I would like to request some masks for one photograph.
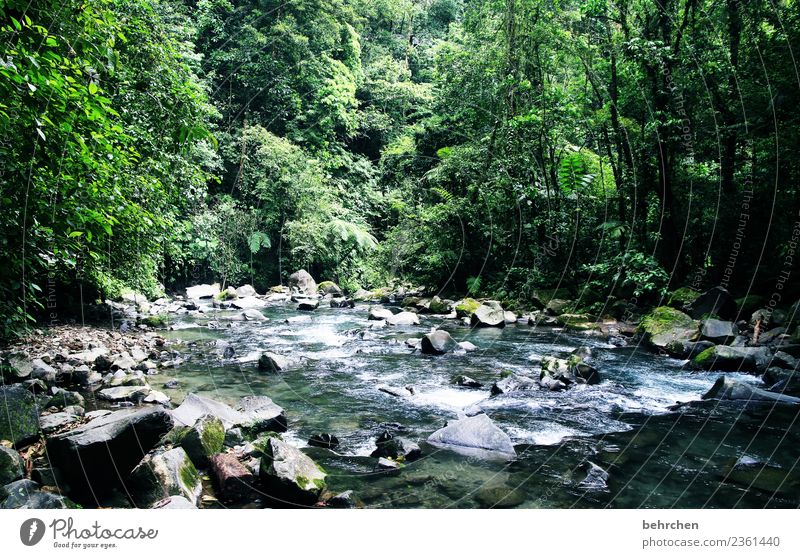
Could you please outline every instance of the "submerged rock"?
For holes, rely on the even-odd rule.
[[[276,438],[269,438],[265,445],[259,473],[267,495],[277,502],[290,505],[310,506],[316,503],[325,485],[326,474],[316,464],[313,460],[294,447]]]
[[[468,376],[464,375],[459,375],[454,378],[452,383],[461,387],[478,388],[483,387],[482,383]]]
[[[498,427],[494,423],[486,414],[481,414],[450,422],[443,428],[435,432],[428,438],[428,442],[436,446],[448,448],[455,450],[478,450],[497,454],[507,458],[516,457],[516,452],[509,436]]]
[[[164,451],[157,451],[147,454],[139,465],[135,467],[131,474],[130,488],[132,497],[138,507],[148,507],[170,496],[182,496],[195,506],[199,503],[202,488],[201,479],[194,465],[184,450],[179,447]]]
[[[534,390],[539,388],[539,384],[534,379],[516,374],[512,374],[504,377],[493,384],[491,388],[491,395],[498,395],[518,391]]]
[[[486,301],[477,308],[471,316],[471,325],[479,327],[504,327],[506,324],[505,317],[505,313],[499,302],[495,301]]]
[[[608,488],[609,473],[599,466],[591,462],[586,462],[587,473],[585,478],[579,483],[579,487],[594,491],[606,491]]]

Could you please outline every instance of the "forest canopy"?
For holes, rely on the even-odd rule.
[[[48,304],[57,291],[62,306],[138,292],[150,297],[203,281],[271,287],[301,267],[350,291],[407,283],[458,295],[490,296],[522,308],[541,289],[569,288],[582,307],[601,314],[621,300],[653,305],[681,286],[701,290],[720,283],[739,298],[756,292],[767,296],[796,271],[795,251],[800,232],[800,83],[791,46],[800,44],[800,3],[727,0],[127,0],[0,0],[0,242],[5,261],[0,271],[0,336],[9,337],[48,317]],[[787,305],[800,293],[783,293]]]

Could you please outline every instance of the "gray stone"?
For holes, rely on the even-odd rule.
[[[219,294],[220,292],[220,286],[216,283],[212,285],[204,284],[186,288],[186,293],[187,299],[192,299],[196,300],[203,299],[210,299]]]
[[[455,350],[459,346],[448,332],[443,330],[437,330],[423,336],[420,344],[421,352],[427,354],[440,355]]]
[[[311,275],[306,270],[302,269],[290,275],[288,282],[290,289],[295,289],[301,293],[308,294],[317,294],[317,284]]]
[[[525,377],[517,374],[511,374],[495,382],[491,388],[491,395],[498,395],[518,391],[534,390],[539,388],[539,384],[534,379]]]
[[[196,506],[199,502],[202,489],[201,479],[194,465],[184,450],[179,447],[164,451],[155,451],[147,454],[143,459],[133,470],[130,477],[130,489],[132,497],[137,506],[147,508],[160,501],[170,496],[180,496],[185,498],[191,503]]]
[[[278,503],[292,505],[309,506],[315,504],[325,486],[326,475],[316,464],[313,460],[294,447],[274,437],[269,437],[264,445],[259,474],[264,485],[266,494]]]
[[[422,453],[419,445],[403,437],[395,437],[387,431],[383,431],[376,441],[376,448],[371,454],[372,457],[382,457],[397,460],[401,459],[407,462],[421,458]]]
[[[386,323],[393,326],[417,325],[421,322],[417,313],[404,311],[392,315],[386,318]]]
[[[387,308],[377,306],[369,307],[368,320],[385,320],[393,316],[393,313]]]
[[[287,369],[290,365],[290,362],[287,358],[272,352],[264,352],[259,356],[258,367],[260,371],[277,372]]]
[[[94,505],[100,505],[95,496],[109,492],[123,483],[127,476],[143,457],[174,424],[169,412],[159,407],[148,407],[141,409],[124,409],[95,419],[70,431],[48,438],[47,449],[51,464],[62,472],[73,490],[73,494],[80,494]]]
[[[461,450],[471,454],[470,450],[479,450],[479,452],[489,452],[507,458],[516,457],[516,452],[509,436],[498,427],[494,423],[486,414],[480,414],[450,422],[443,428],[435,432],[428,438],[428,442],[436,446],[449,448],[457,451]]]
[[[738,332],[733,322],[709,318],[701,322],[701,337],[718,344],[727,344],[735,338]]]
[[[495,301],[486,301],[479,306],[471,316],[471,325],[479,327],[503,327],[506,325],[505,318],[505,313],[499,302]]]
[[[16,445],[31,440],[39,434],[39,414],[34,395],[23,386],[17,384],[9,386],[0,386],[0,405],[2,405],[2,412],[0,412],[0,440],[8,440]]]
[[[81,416],[67,412],[60,412],[47,415],[40,416],[40,425],[41,429],[45,434],[49,434],[81,419]]]
[[[38,484],[28,479],[22,479],[1,487],[0,492],[7,494],[0,504],[0,509],[74,509],[78,507],[67,498],[63,496],[49,492],[41,491]]]
[[[119,387],[107,388],[99,391],[97,394],[98,398],[109,401],[114,402],[128,401],[135,402],[141,402],[149,394],[151,390],[149,386],[121,386]]]
[[[711,399],[732,400],[750,402],[764,402],[793,405],[800,405],[800,398],[794,397],[757,388],[753,386],[724,376],[720,376],[709,391],[702,396],[702,400]]]
[[[4,485],[21,478],[23,475],[23,464],[19,453],[12,449],[4,446],[0,446],[0,485]]]

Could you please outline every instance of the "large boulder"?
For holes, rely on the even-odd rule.
[[[748,402],[762,402],[797,405],[800,405],[800,398],[773,392],[758,388],[749,384],[738,381],[725,376],[720,376],[708,392],[702,396],[702,399],[713,399],[743,401]]]
[[[434,296],[430,301],[427,308],[428,312],[434,314],[450,314],[452,301],[443,301],[439,296]]]
[[[205,415],[213,415],[221,420],[226,430],[233,428],[240,428],[255,433],[269,430],[279,432],[285,431],[287,423],[283,409],[272,402],[271,398],[264,396],[250,396],[242,398],[239,402],[236,409],[226,404],[190,392],[179,407],[171,412],[176,424],[186,426],[192,426],[201,417]]]
[[[387,308],[382,307],[378,306],[371,306],[368,311],[368,319],[377,321],[381,320],[385,320],[393,316],[392,311]]]
[[[678,341],[696,341],[699,335],[699,323],[683,312],[670,307],[662,306],[655,309],[640,321],[638,330],[650,344],[657,348],[664,349],[671,343]]]
[[[108,492],[114,487],[119,486],[145,455],[173,425],[173,419],[168,411],[160,407],[150,407],[142,409],[127,409],[114,412],[67,432],[53,436],[46,443],[51,465],[61,471],[76,494],[82,494],[89,499]],[[96,500],[91,503],[99,505]]]
[[[23,466],[21,456],[14,450],[0,445],[0,485],[4,485],[23,477]]]
[[[462,318],[470,318],[480,306],[480,303],[476,300],[472,298],[465,298],[455,303],[454,308],[456,312],[457,317]]]
[[[288,282],[289,287],[295,289],[301,293],[308,294],[316,294],[318,290],[317,284],[311,275],[306,270],[302,269],[290,275]]]
[[[315,504],[325,486],[326,473],[319,468],[313,460],[296,448],[274,437],[269,437],[264,445],[259,474],[264,486],[266,494],[277,503],[292,506],[310,506]]]
[[[749,372],[763,372],[769,365],[771,358],[771,351],[766,347],[745,347],[718,345],[705,350],[693,358],[693,364],[699,368],[707,370],[719,370]]]
[[[428,442],[435,446],[447,448],[473,455],[483,455],[485,451],[490,455],[494,454],[506,458],[512,458],[516,456],[516,452],[509,436],[498,427],[494,423],[487,415],[483,414],[473,416],[450,422],[443,428],[436,431],[428,438]]]
[[[199,502],[202,489],[201,479],[194,465],[183,448],[178,447],[164,451],[156,451],[147,454],[131,473],[130,480],[130,493],[137,506],[147,508],[160,501],[171,496],[182,496],[196,506]]]
[[[340,287],[336,283],[332,281],[322,281],[318,286],[318,291],[324,295],[331,295],[335,297],[343,297],[344,293]]]
[[[220,294],[220,285],[216,283],[214,284],[202,284],[186,288],[186,297],[191,300],[210,299]]]
[[[566,312],[573,306],[573,302],[569,300],[554,298],[547,302],[545,308],[545,312],[549,315],[554,316],[558,316]]]
[[[39,414],[34,395],[21,384],[7,386],[0,386],[0,440],[8,440],[16,445],[33,439],[39,432]]]
[[[737,310],[737,305],[734,299],[726,289],[719,286],[710,289],[699,296],[686,306],[686,310],[690,314],[692,318],[697,319],[707,316],[716,316],[722,319],[727,320],[736,318]]]
[[[313,298],[307,298],[305,299],[299,299],[297,309],[300,311],[313,311],[319,308],[320,303],[319,299]]]
[[[506,324],[505,317],[505,313],[499,302],[495,301],[486,301],[477,308],[471,317],[471,325],[481,327],[504,327]]]
[[[420,343],[421,353],[436,355],[440,355],[454,350],[458,348],[458,344],[447,331],[441,330],[437,330],[423,336]]]
[[[193,463],[199,466],[206,466],[212,456],[222,451],[225,437],[225,429],[220,419],[212,415],[204,415],[197,420],[185,433],[181,438],[180,445],[186,452]]]
[[[248,284],[246,284],[241,286],[236,289],[236,294],[238,298],[253,297],[257,294],[255,288]]]
[[[738,334],[738,330],[733,322],[709,318],[701,322],[700,330],[702,339],[708,340],[718,344],[729,344]]]

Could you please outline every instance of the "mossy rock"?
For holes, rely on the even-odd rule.
[[[747,296],[740,298],[735,301],[740,311],[740,315],[746,319],[756,311],[764,307],[767,303],[766,297],[759,295],[752,294]]]
[[[641,320],[638,329],[639,333],[643,334],[652,345],[663,348],[675,341],[695,341],[699,336],[699,327],[700,323],[681,311],[667,306],[662,306],[655,309]]]
[[[669,298],[668,305],[673,307],[680,308],[692,303],[699,297],[701,293],[693,289],[686,287],[681,287],[673,292]]]
[[[224,443],[225,431],[222,421],[217,417],[210,415],[204,415],[198,419],[195,423],[182,437],[180,444],[189,456],[191,461],[199,465],[206,465],[209,461],[210,457],[222,451]]]
[[[480,307],[480,303],[476,300],[472,298],[466,298],[459,301],[455,304],[455,309],[458,317],[462,318],[465,317],[469,317]]]
[[[716,347],[711,347],[696,355],[693,360],[693,363],[700,368],[707,369],[713,361],[716,355]]]
[[[168,316],[165,314],[159,314],[157,315],[152,315],[141,319],[141,323],[147,326],[154,328],[164,328],[168,326],[169,322]]]

